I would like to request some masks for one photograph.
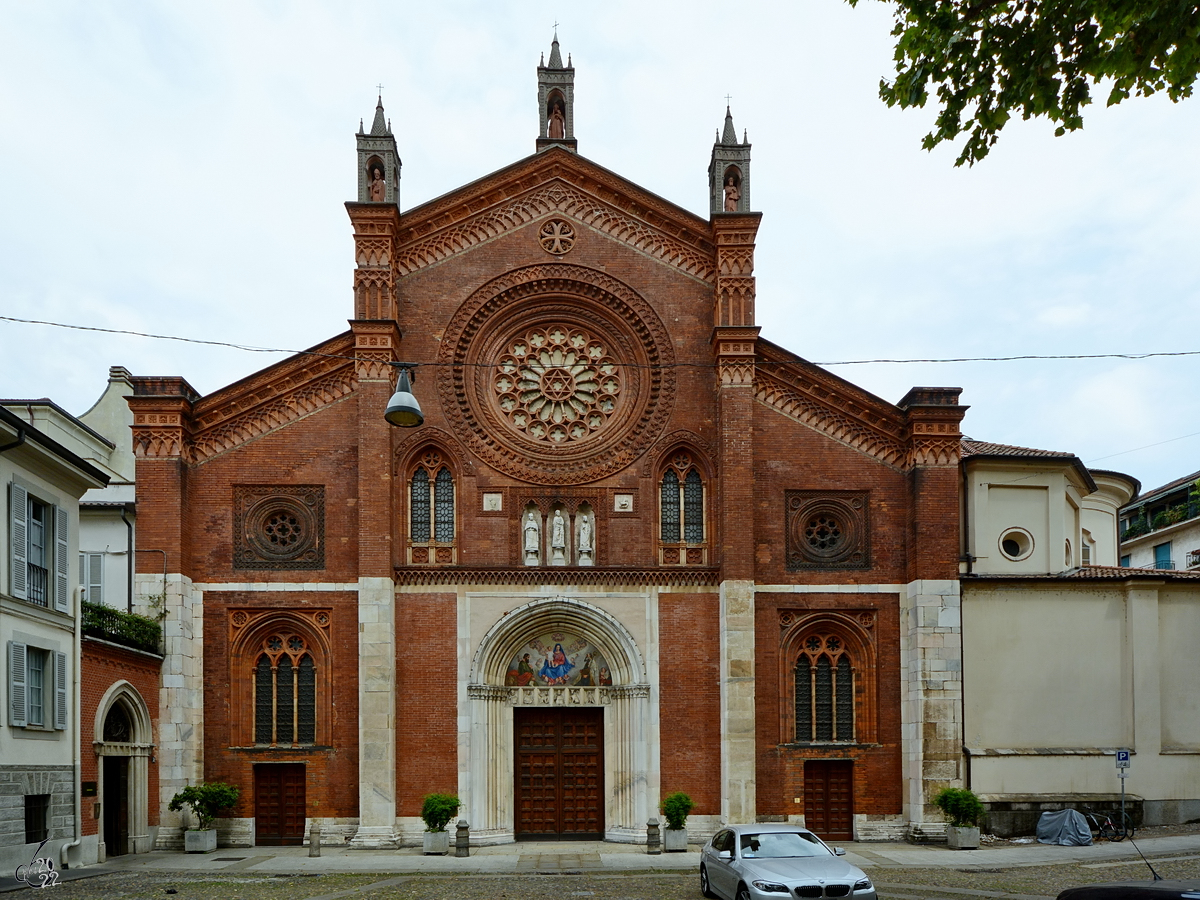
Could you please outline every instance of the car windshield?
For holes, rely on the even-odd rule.
[[[827,855],[829,851],[814,835],[801,832],[768,832],[753,834],[741,834],[740,839],[741,856],[748,859],[755,858],[773,858],[810,857]]]

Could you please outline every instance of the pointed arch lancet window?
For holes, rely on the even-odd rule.
[[[410,516],[409,543],[410,562],[419,564],[436,563],[441,564],[454,563],[456,555],[456,492],[454,475],[443,460],[443,453],[431,447],[421,455],[409,481]]]
[[[804,640],[794,671],[795,707],[795,742],[854,742],[855,736],[854,667],[850,656],[846,651],[845,642],[837,635],[813,635]]]
[[[316,737],[316,666],[309,652],[305,639],[295,634],[275,634],[266,639],[254,668],[254,736],[256,744],[280,747],[314,744]]]
[[[661,559],[664,564],[703,564],[707,563],[705,492],[704,480],[690,452],[677,452],[661,476],[659,498]]]

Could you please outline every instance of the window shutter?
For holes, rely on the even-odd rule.
[[[54,652],[54,695],[55,699],[54,718],[54,726],[56,730],[65,730],[67,726],[67,694],[68,690],[67,675],[67,655],[62,652]]]
[[[10,705],[10,724],[14,726],[25,726],[27,722],[27,677],[26,670],[27,648],[24,643],[9,641],[10,676],[9,681]]]
[[[54,609],[64,613],[70,611],[69,556],[69,517],[66,509],[54,506],[55,516],[54,520],[55,540],[55,576]]]
[[[104,554],[100,553],[79,554],[86,563],[86,567],[81,574],[82,583],[86,590],[86,600],[97,605],[103,603],[103,570]]]
[[[11,592],[15,598],[28,600],[28,496],[26,490],[14,482],[10,487],[11,514],[10,518],[11,530]]]

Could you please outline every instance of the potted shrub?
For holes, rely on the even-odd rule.
[[[977,849],[980,845],[980,837],[979,820],[984,812],[984,807],[973,791],[965,788],[944,788],[934,799],[934,803],[948,819],[947,842],[950,849]]]
[[[240,788],[229,784],[216,782],[189,785],[174,795],[167,808],[178,813],[186,805],[191,809],[196,821],[194,828],[184,831],[185,852],[210,852],[216,849],[217,844],[214,820],[219,813],[234,806],[240,795]]]
[[[448,853],[450,835],[445,829],[449,822],[457,815],[460,803],[459,798],[453,794],[435,794],[425,795],[421,813],[421,817],[427,827],[423,837],[423,852],[427,855],[439,854],[444,855]]]
[[[687,850],[687,844],[686,819],[695,805],[687,794],[682,792],[674,792],[661,801],[661,811],[667,822],[667,827],[664,833],[664,851],[669,852],[682,852]]]

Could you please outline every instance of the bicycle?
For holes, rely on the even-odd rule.
[[[1096,832],[1096,837],[1113,842],[1118,842],[1123,840],[1127,837],[1132,839],[1135,833],[1135,828],[1131,816],[1127,813],[1123,814],[1120,825],[1109,814],[1094,811],[1086,807],[1082,807],[1080,811],[1088,822],[1090,830]]]

